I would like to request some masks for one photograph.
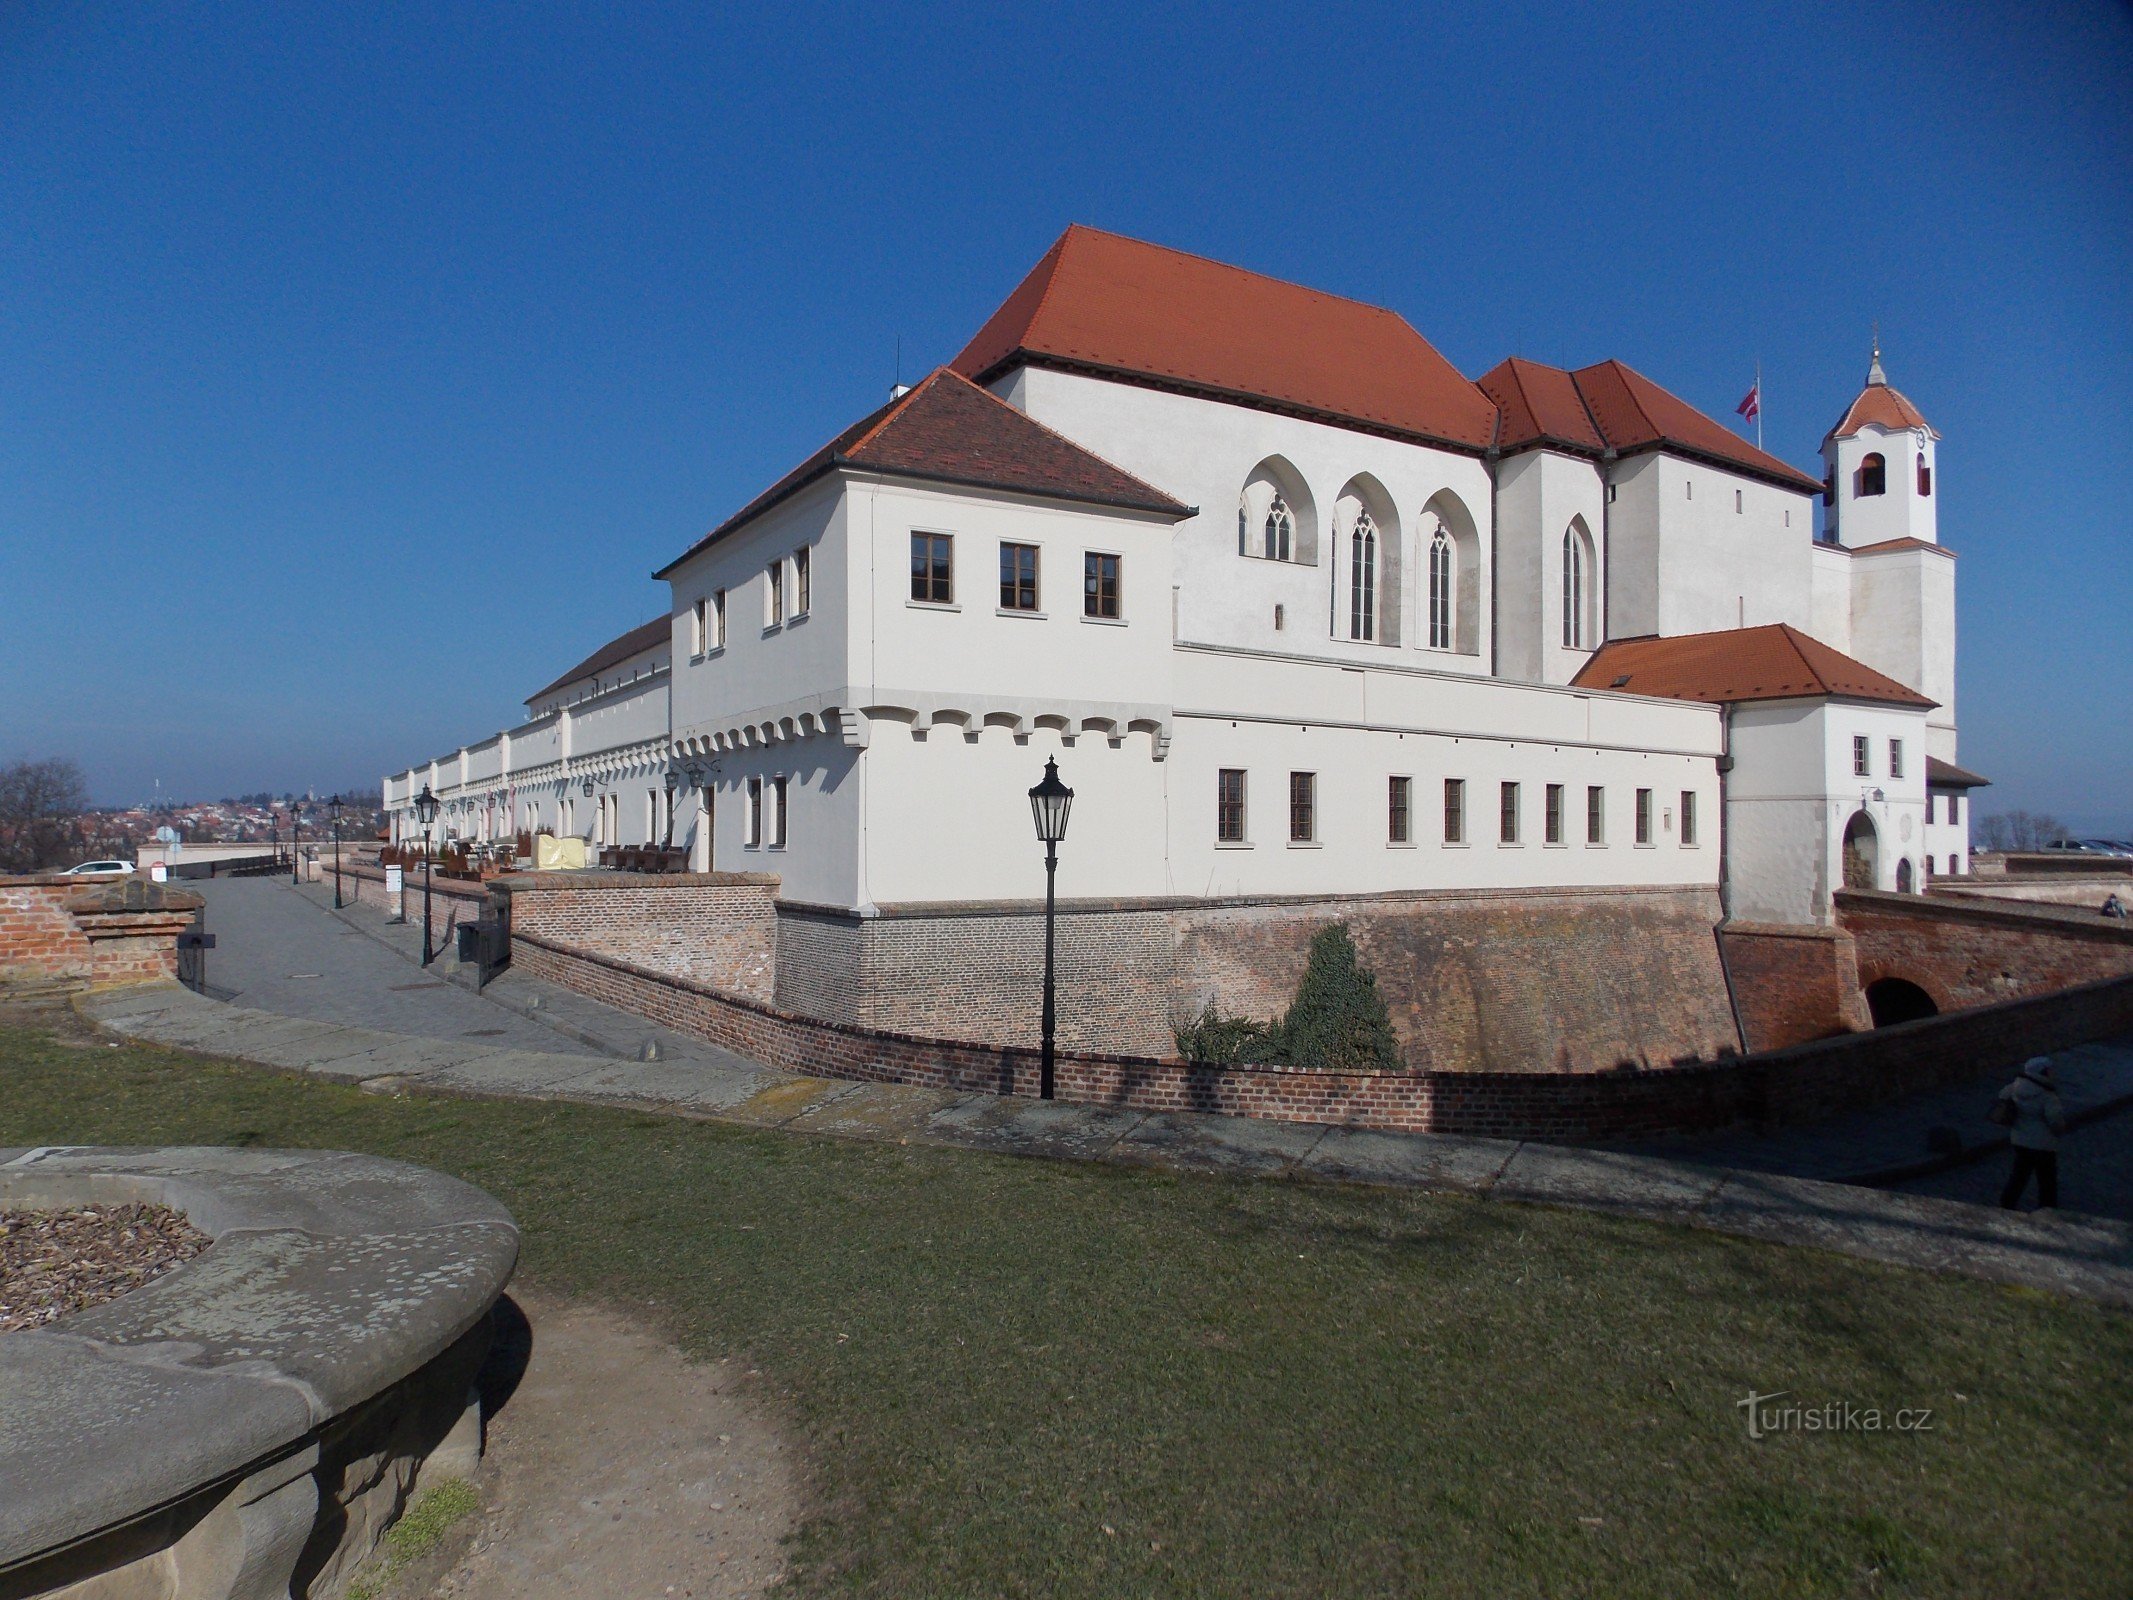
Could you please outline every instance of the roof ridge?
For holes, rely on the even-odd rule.
[[[902,395],[896,395],[876,413],[872,423],[861,436],[841,451],[832,448],[850,429],[843,430],[828,443],[831,460],[849,459],[879,436],[888,425],[910,407],[922,392],[931,386],[946,368],[936,368],[917,384],[910,386]]]
[[[1399,321],[1419,338],[1424,337],[1401,313],[1393,308],[1320,288],[1291,279],[1183,249],[1082,223],[1069,224],[1068,234],[1078,231],[1096,235],[1145,249],[1155,250],[1183,259],[1218,268],[1227,273],[1274,283],[1321,299],[1358,307]]]

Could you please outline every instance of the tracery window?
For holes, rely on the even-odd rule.
[[[1563,545],[1562,643],[1566,648],[1581,649],[1587,647],[1584,625],[1588,576],[1586,571],[1584,542],[1575,528],[1566,529]]]
[[[1453,641],[1453,549],[1447,532],[1440,523],[1430,545],[1428,572],[1428,645],[1434,649],[1451,649]]]
[[[1377,533],[1376,526],[1368,511],[1357,514],[1351,533],[1351,639],[1368,641],[1376,638],[1376,585]]]
[[[1271,501],[1263,527],[1263,554],[1268,560],[1291,561],[1294,530],[1294,518],[1284,498],[1278,492]]]

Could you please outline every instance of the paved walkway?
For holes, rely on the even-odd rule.
[[[1511,1201],[1579,1207],[2015,1283],[2133,1308],[2133,1224],[2072,1214],[2020,1215],[1952,1201],[1638,1155],[1496,1140],[1391,1133],[1198,1114],[1151,1114],[1102,1107],[816,1078],[780,1071],[701,1044],[654,1061],[624,1059],[541,1026],[551,1049],[526,1049],[503,1035],[426,1037],[351,1022],[214,1001],[167,984],[85,996],[79,1007],[92,1021],[130,1037],[366,1085],[632,1106],[798,1132],[1296,1180],[1397,1185]],[[592,1033],[617,1025],[594,1008],[575,1011],[568,1025]],[[312,991],[263,984],[259,992],[309,1004]],[[314,891],[264,885],[296,910]],[[518,997],[530,1005],[550,987],[519,979]],[[508,1015],[496,1000],[459,991],[466,1002]],[[235,914],[232,943],[241,943],[251,901]],[[244,973],[233,949],[221,971]]]

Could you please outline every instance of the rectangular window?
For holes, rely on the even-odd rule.
[[[1652,829],[1652,803],[1653,791],[1647,788],[1640,788],[1635,791],[1635,844],[1648,845],[1653,842]]]
[[[1444,843],[1449,844],[1465,844],[1465,779],[1446,779],[1444,783]]]
[[[1904,750],[1902,740],[1892,739],[1889,742],[1889,776],[1893,779],[1901,779],[1904,775]]]
[[[693,603],[691,615],[691,655],[702,655],[706,650],[708,638],[708,599],[700,598]]]
[[[1555,845],[1563,843],[1564,813],[1564,786],[1560,784],[1547,784],[1545,791],[1545,808],[1544,813],[1545,843]]]
[[[1870,741],[1866,735],[1858,735],[1853,737],[1853,775],[1862,776],[1870,776]]]
[[[1243,769],[1219,769],[1218,774],[1217,819],[1217,840],[1222,843],[1243,843],[1245,839],[1246,813],[1246,775]]]
[[[1087,551],[1084,560],[1084,616],[1115,621],[1120,617],[1120,558],[1115,555]]]
[[[723,588],[713,592],[710,642],[713,649],[723,649],[727,641],[726,618],[726,592]]]
[[[1744,511],[1744,491],[1736,488],[1736,513],[1739,514]]]
[[[1512,844],[1519,842],[1519,811],[1520,807],[1519,784],[1512,782],[1502,782],[1500,786],[1499,819],[1499,837],[1501,843]]]
[[[1038,549],[1031,545],[1002,542],[1000,546],[1000,608],[1004,610],[1034,612],[1038,610]]]
[[[751,777],[746,780],[744,820],[744,844],[751,848],[759,847],[762,839],[762,815],[763,785],[760,777]]]
[[[792,559],[794,592],[793,613],[796,617],[808,615],[811,605],[811,550],[807,547],[802,547],[794,552]]]
[[[660,837],[659,822],[659,792],[651,789],[648,793],[646,840],[647,845],[657,843]]]
[[[1308,772],[1292,772],[1290,776],[1290,841],[1298,844],[1315,841],[1315,774]]]
[[[1411,778],[1404,776],[1394,776],[1389,779],[1388,806],[1388,841],[1395,844],[1411,843]]]
[[[1586,799],[1586,824],[1587,844],[1598,845],[1605,843],[1605,791],[1601,785],[1587,786]]]
[[[787,842],[788,801],[788,777],[781,775],[771,779],[772,800],[770,822],[769,848],[784,849]]]
[[[922,603],[953,604],[952,561],[952,535],[913,532],[911,539],[911,599]]]
[[[1697,815],[1696,808],[1697,796],[1694,791],[1686,790],[1681,792],[1680,801],[1681,830],[1680,841],[1683,846],[1693,846],[1697,844]]]
[[[784,620],[786,603],[785,584],[785,562],[780,558],[769,563],[765,570],[766,584],[766,598],[765,626],[777,626]]]

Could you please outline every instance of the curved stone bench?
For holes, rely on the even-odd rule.
[[[172,1206],[214,1242],[200,1255],[141,1288],[37,1330],[0,1335],[0,1600],[39,1595],[331,1598],[415,1491],[421,1472],[466,1475],[479,1459],[480,1413],[470,1387],[488,1347],[490,1314],[516,1263],[520,1234],[506,1210],[477,1188],[413,1165],[345,1153],[206,1148],[138,1149],[64,1147],[0,1151],[0,1206],[29,1208],[143,1202]]]

